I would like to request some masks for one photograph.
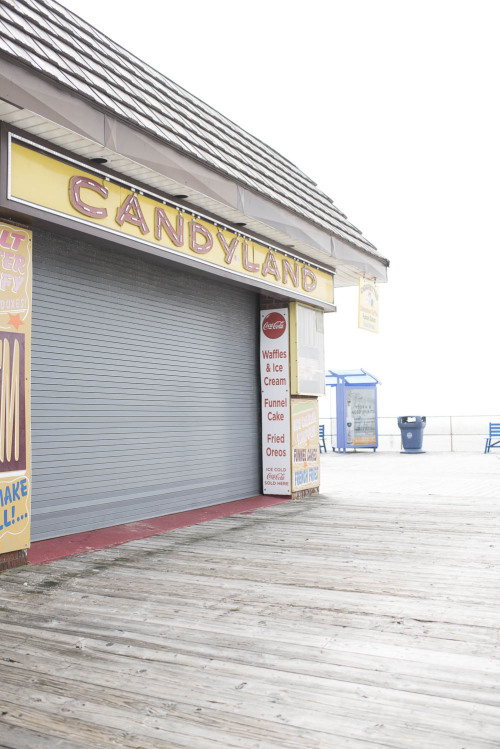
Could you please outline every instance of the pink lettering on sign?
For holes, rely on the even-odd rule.
[[[3,291],[10,289],[16,293],[21,287],[24,281],[23,277],[14,276],[13,274],[0,272],[0,289]]]
[[[285,258],[282,262],[283,276],[283,283],[287,283],[288,276],[296,288],[299,284],[299,271],[297,262],[295,260],[293,268],[289,260]]]
[[[0,233],[0,246],[1,246],[7,249],[11,249],[15,251],[19,248],[20,242],[24,239],[26,239],[26,235],[22,233],[13,232],[3,229]]]
[[[155,238],[160,241],[162,237],[162,229],[164,229],[168,235],[170,239],[176,246],[181,247],[184,241],[184,219],[181,213],[177,215],[176,228],[173,227],[164,209],[157,207],[155,210]]]
[[[69,200],[74,209],[86,216],[93,218],[107,218],[107,209],[92,206],[83,201],[81,194],[81,190],[85,188],[98,194],[105,200],[108,196],[108,189],[95,180],[79,176],[75,176],[71,178],[69,185]]]
[[[262,325],[262,329],[265,336],[271,339],[275,339],[282,336],[286,329],[286,321],[282,314],[278,312],[272,312],[264,318]]]
[[[191,221],[189,224],[189,235],[190,249],[199,254],[206,254],[212,249],[213,243],[213,239],[209,230],[201,224],[195,221]],[[198,236],[203,237],[203,242],[198,242]]]
[[[138,198],[135,194],[129,194],[125,199],[122,204],[117,210],[116,221],[121,227],[126,222],[138,227],[143,235],[149,234],[149,229],[144,217]]]
[[[280,275],[274,254],[272,251],[269,251],[266,257],[262,270],[262,275],[265,276],[269,273],[275,277],[276,281],[280,281]]]
[[[229,246],[224,236],[220,230],[217,235],[218,240],[221,245],[224,252],[225,258],[225,262],[230,265],[239,242],[239,237],[234,237],[231,241]]]
[[[307,292],[311,292],[315,290],[317,285],[317,280],[316,276],[313,271],[306,267],[302,268],[302,283],[303,289]]]
[[[251,272],[256,272],[260,270],[260,265],[255,263],[251,262],[249,258],[249,251],[248,242],[245,240],[243,243],[242,261],[244,269]]]

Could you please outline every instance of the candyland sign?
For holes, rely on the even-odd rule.
[[[92,171],[74,159],[61,156],[20,136],[9,133],[9,163],[7,201],[23,205],[29,213],[30,208],[50,214],[56,222],[58,217],[77,225],[91,225],[117,241],[138,243],[145,248],[150,247],[182,262],[188,262],[212,272],[235,277],[264,289],[285,292],[292,297],[313,302],[327,309],[333,309],[333,273],[276,248],[268,246],[223,224],[195,214],[180,206],[170,204],[160,196],[136,187],[113,175],[109,175],[98,168]]]

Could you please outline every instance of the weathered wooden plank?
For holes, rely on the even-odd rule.
[[[414,668],[408,662],[400,667],[395,663],[358,658],[344,658],[337,656],[323,663],[294,658],[280,657],[273,653],[264,653],[258,659],[254,653],[239,650],[227,655],[196,649],[192,652],[179,648],[177,652],[164,650],[160,653],[150,648],[125,646],[115,648],[116,653],[104,652],[105,644],[100,647],[93,642],[86,639],[82,644],[90,652],[88,659],[93,667],[106,663],[107,669],[116,669],[125,657],[129,666],[135,662],[154,663],[161,666],[163,676],[189,671],[191,680],[197,680],[197,671],[206,670],[208,674],[218,673],[238,681],[244,672],[248,677],[267,683],[274,680],[276,669],[286,675],[287,679],[307,677],[327,680],[331,683],[346,682],[364,687],[369,686],[398,689],[433,697],[447,697],[464,702],[479,703],[498,707],[500,700],[498,693],[498,677],[491,676],[483,682],[479,672],[464,673],[460,670],[453,678],[453,671],[441,669],[436,673],[430,669]],[[47,645],[47,652],[67,666],[69,662],[65,660],[67,648]]]
[[[357,669],[356,678],[362,680],[364,674],[371,671],[386,675],[401,676],[418,681],[429,678],[432,683],[453,680],[456,686],[466,683],[469,689],[480,688],[491,690],[500,683],[500,660],[476,656],[471,656],[390,646],[349,647],[343,638],[328,638],[320,647],[261,638],[233,638],[229,642],[226,634],[218,636],[214,633],[188,638],[185,634],[174,638],[168,628],[154,637],[145,627],[140,632],[102,633],[89,626],[82,628],[39,628],[35,630],[27,627],[12,625],[5,636],[5,644],[9,644],[12,653],[25,650],[28,638],[30,648],[40,648],[46,652],[52,648],[61,649],[64,653],[84,640],[87,660],[91,655],[99,657],[115,654],[141,659],[171,662],[172,654],[178,664],[180,657],[198,656],[206,659],[268,667],[273,658],[283,670],[323,675],[323,670],[341,667]]]
[[[0,725],[1,729],[0,740],[0,749],[87,749],[89,744],[79,742],[73,736],[66,739],[50,735],[42,731],[34,730],[29,729],[22,725],[18,725],[18,720],[3,716]]]
[[[466,461],[467,471],[477,464],[477,497],[473,493],[475,476],[462,474],[464,495],[459,495],[462,456],[446,464],[438,479],[422,470],[440,471],[435,455],[410,470],[415,490],[408,490],[408,459],[404,457],[405,474],[393,476],[398,457],[378,455],[369,461],[362,455],[324,461],[325,486],[342,485],[331,494],[215,521],[43,566],[0,576],[0,629],[3,633],[0,660],[0,698],[8,705],[0,736],[21,749],[35,736],[40,745],[108,747],[237,747],[243,749],[289,747],[429,749],[497,749],[500,732],[500,658],[500,604],[498,594],[500,568],[499,461],[489,461],[487,474],[481,455]],[[450,476],[450,495],[430,496],[436,486],[445,487],[444,475]],[[373,480],[362,473],[366,464],[375,475]]]
[[[326,691],[319,686],[314,701],[307,690],[263,693],[262,688],[252,690],[252,681],[235,684],[229,693],[219,681],[207,681],[204,692],[199,684],[177,682],[173,685],[175,702],[165,702],[170,696],[168,684],[164,679],[156,682],[149,674],[148,682],[137,689],[137,685],[126,683],[129,691],[119,690],[107,684],[105,690],[79,680],[78,687],[79,697],[89,709],[92,700],[98,699],[100,710],[106,714],[108,708],[123,707],[129,713],[134,711],[146,715],[161,716],[164,712],[174,710],[177,718],[183,715],[187,718],[196,705],[202,710],[213,710],[224,705],[226,709],[230,707],[243,723],[247,713],[259,714],[261,720],[284,720],[288,725],[294,722],[304,726],[313,725],[317,731],[323,723],[328,725],[334,716],[337,729],[342,725],[342,717],[356,720],[358,731],[362,728],[368,733],[377,724],[382,707],[388,723],[403,729],[405,721],[410,719],[414,708],[399,704],[393,698],[392,690],[387,690],[388,698],[382,703],[379,697],[373,701],[373,694],[364,692],[363,718],[359,714],[359,693],[355,698]],[[453,737],[458,737],[463,727],[474,728],[474,736],[484,742],[496,741],[499,727],[492,724],[485,728],[483,714],[463,719],[464,712],[468,709],[465,703],[445,702],[454,709]],[[67,695],[72,684],[68,678],[57,677],[51,680],[43,677],[38,679],[38,694],[42,694],[44,703],[50,702],[50,695],[59,695],[68,713]],[[426,701],[426,718],[420,730],[447,735],[450,731],[448,720],[444,720],[442,705],[434,706],[432,701]],[[25,692],[22,687],[25,677],[24,669],[18,680],[19,687],[11,689],[21,701]],[[431,736],[425,746],[448,745],[441,737],[437,744]],[[301,716],[297,719],[295,703],[299,696],[302,708]],[[92,721],[97,710],[92,706]]]
[[[24,613],[22,627],[35,627],[66,632],[78,632],[83,636],[93,633],[107,638],[122,637],[129,631],[146,639],[150,636],[163,637],[166,633],[172,638],[200,641],[208,639],[212,642],[232,642],[248,638],[260,648],[264,648],[267,640],[273,640],[294,646],[298,645],[319,648],[329,647],[330,643],[340,641],[343,648],[360,652],[382,652],[388,648],[398,648],[398,658],[407,651],[424,661],[428,658],[446,658],[448,653],[459,658],[463,655],[498,660],[500,654],[491,653],[491,643],[496,644],[499,635],[485,628],[481,629],[482,641],[471,641],[470,632],[476,632],[477,628],[447,628],[442,637],[435,637],[418,629],[409,627],[404,623],[396,630],[390,629],[385,621],[386,631],[381,630],[384,619],[372,617],[358,633],[353,623],[347,632],[345,626],[329,623],[327,630],[321,621],[303,622],[299,631],[294,622],[281,617],[278,623],[273,619],[256,621],[255,615],[234,613],[230,620],[216,611],[205,609],[203,617],[197,616],[199,610],[185,606],[182,617],[173,606],[160,606],[149,612],[147,620],[140,613],[131,613],[127,604],[121,609],[106,607],[104,598],[93,596],[87,604],[99,606],[100,614],[104,615],[102,621],[91,622],[83,615],[78,601],[72,606],[65,604],[59,609],[53,607],[53,616],[48,618],[34,612]],[[12,623],[15,619],[15,610],[0,612],[0,628],[12,634],[16,631]]]

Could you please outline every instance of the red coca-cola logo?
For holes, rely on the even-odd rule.
[[[263,333],[270,339],[277,339],[286,331],[286,321],[283,315],[277,312],[272,312],[266,316],[263,321],[262,326]]]

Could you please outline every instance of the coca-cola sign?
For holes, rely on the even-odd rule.
[[[262,325],[262,329],[265,336],[271,339],[276,339],[282,336],[286,329],[286,321],[282,314],[278,312],[272,312],[264,318]]]

